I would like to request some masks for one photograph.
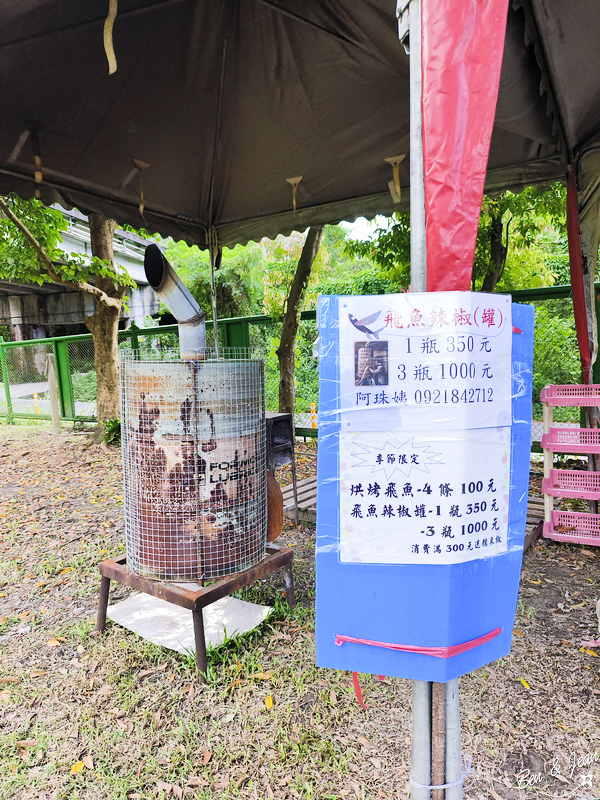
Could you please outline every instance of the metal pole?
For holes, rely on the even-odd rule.
[[[446,683],[432,682],[432,691],[431,730],[431,785],[439,785],[445,784],[445,761],[446,731],[445,727],[446,719]],[[433,789],[431,795],[433,800],[444,800],[444,789]]]
[[[460,779],[462,774],[461,734],[460,723],[459,683],[457,678],[446,683],[446,782],[451,783]],[[445,796],[446,800],[463,800],[463,782],[455,786],[447,788]]]
[[[417,782],[425,786],[430,786],[431,780],[431,682],[426,681],[412,680],[412,755],[411,776]],[[411,800],[430,800],[431,794],[430,789],[422,789],[411,785]]]
[[[221,256],[221,250],[217,242],[215,237],[211,234],[209,247],[210,259],[210,276],[211,298],[213,319],[214,335],[214,342],[215,354],[218,359],[219,356],[219,342],[217,318],[217,308],[216,287],[215,270],[219,267]]]
[[[409,8],[409,45],[410,67],[410,202],[411,254],[411,292],[425,292],[427,287],[426,227],[425,222],[424,173],[422,130],[422,75],[421,52],[421,0],[411,0]]]
[[[411,292],[423,292],[427,290],[426,238],[425,221],[421,89],[421,13],[420,0],[411,0],[409,8],[410,105],[410,195],[411,255]],[[412,708],[413,722],[411,775],[421,785],[431,785],[431,682],[414,680],[412,684]],[[411,789],[411,800],[431,800],[431,791],[413,787]]]
[[[52,425],[52,432],[56,435],[60,433],[60,420],[59,393],[56,369],[55,357],[53,353],[48,353],[46,357],[47,359],[47,374],[51,407]]]

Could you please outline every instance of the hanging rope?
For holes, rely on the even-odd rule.
[[[104,24],[103,39],[105,52],[107,57],[109,69],[109,76],[117,71],[117,63],[113,43],[113,28],[118,9],[118,0],[109,0],[109,12]]]

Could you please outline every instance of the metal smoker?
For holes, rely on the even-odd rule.
[[[141,356],[133,351],[123,351],[121,361],[123,446],[127,563],[133,573],[162,580],[195,581],[228,575],[253,566],[265,557],[267,534],[267,486],[264,441],[265,432],[264,367],[261,359],[240,357],[240,350],[216,358],[206,351],[205,315],[155,244],[146,249],[145,270],[151,285],[179,322],[180,351]]]

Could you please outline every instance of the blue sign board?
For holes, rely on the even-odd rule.
[[[323,296],[319,300],[320,378],[316,569],[317,581],[316,628],[318,666],[444,683],[509,653],[522,559],[527,504],[531,434],[533,308],[512,304],[508,296],[477,293],[442,292],[361,297]]]

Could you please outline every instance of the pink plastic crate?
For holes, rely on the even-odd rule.
[[[600,406],[600,385],[590,384],[592,385],[550,385],[545,387],[541,393],[541,401],[553,406]]]
[[[593,514],[576,512],[552,511],[550,523],[544,523],[543,537],[558,541],[569,542],[590,545],[600,546],[600,514]]]
[[[600,500],[600,472],[594,472],[579,470],[566,470],[552,469],[550,477],[543,480],[542,489],[543,493],[556,497],[564,497],[591,500]]]
[[[542,436],[542,447],[552,452],[600,454],[600,429],[574,428],[558,428],[552,427],[548,433]]]

